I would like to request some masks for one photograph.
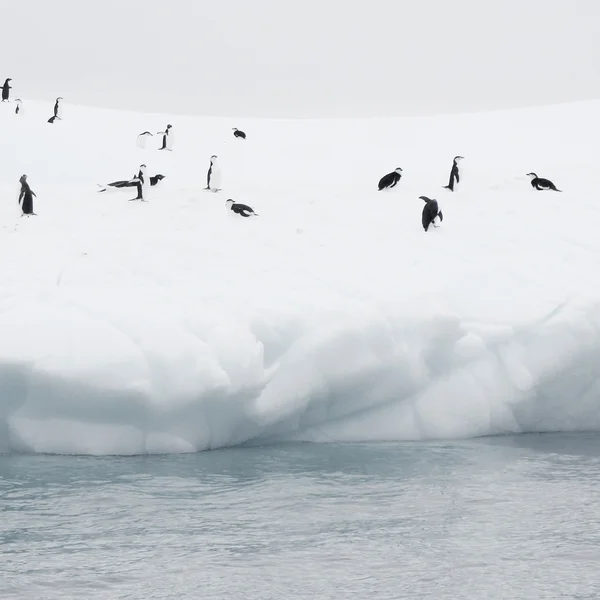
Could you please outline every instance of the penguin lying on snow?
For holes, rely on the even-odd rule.
[[[234,133],[234,137],[244,139],[246,139],[246,133],[234,127],[233,129]]]
[[[139,181],[139,174],[128,180],[121,180],[109,183],[102,186],[98,184],[102,189],[98,190],[98,193],[106,192],[108,187],[111,187],[119,189],[123,188],[136,187]],[[150,185],[155,186],[166,177],[162,174],[158,174],[150,177]]]
[[[241,203],[236,203],[231,199],[226,200],[226,204],[230,210],[239,215],[245,217],[258,216],[251,207]]]
[[[437,227],[434,220],[438,217],[440,222],[443,221],[443,214],[439,208],[437,200],[429,198],[425,196],[418,197],[425,202],[422,213],[422,224],[426,233],[430,225]]]
[[[550,180],[543,178],[538,177],[534,172],[526,174],[531,178],[531,184],[535,189],[539,191],[544,190],[551,190],[561,192],[561,190],[557,189],[555,185]]]
[[[395,187],[401,178],[402,168],[398,167],[392,172],[387,174],[381,178],[378,184],[378,190],[380,191],[387,188],[391,188]]]

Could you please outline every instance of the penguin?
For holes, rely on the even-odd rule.
[[[429,198],[425,196],[418,197],[425,202],[422,213],[422,224],[426,233],[430,225],[437,227],[434,220],[438,217],[440,222],[443,221],[443,214],[438,205],[437,200]]]
[[[12,88],[9,83],[13,80],[11,78],[7,78],[4,83],[2,87],[2,102],[9,101],[10,89],[13,89]]]
[[[234,133],[233,132],[234,137],[241,139],[246,139],[246,133],[234,127],[233,129]]]
[[[54,118],[57,119],[62,120],[62,102],[63,98],[59,96],[56,100],[54,107]]]
[[[172,125],[168,124],[164,132],[158,132],[158,134],[163,136],[162,142],[162,146],[158,149],[163,150],[167,150],[172,151],[173,141]]]
[[[22,215],[36,215],[33,209],[33,197],[37,197],[35,193],[31,189],[27,181],[27,175],[23,174],[19,180],[21,187],[18,202],[21,206],[22,210]]]
[[[557,189],[554,183],[547,179],[538,177],[537,174],[532,172],[527,174],[531,179],[531,184],[536,190],[540,191],[547,190],[551,190],[559,192],[562,192],[562,190]]]
[[[207,187],[204,189],[210,190],[216,192],[220,191],[221,179],[221,170],[217,162],[217,156],[212,154],[210,161],[210,166],[207,175]]]
[[[146,148],[146,144],[147,140],[149,137],[153,137],[152,133],[148,131],[147,131],[140,133],[137,138],[136,145],[141,148],[144,149]]]
[[[148,193],[150,186],[150,181],[147,175],[147,166],[143,163],[140,167],[138,174],[133,180],[137,188],[137,194],[136,198],[130,199],[130,201],[140,200],[143,202],[148,202]]]
[[[454,186],[459,183],[460,179],[459,166],[460,161],[465,157],[459,156],[455,156],[453,161],[453,165],[451,171],[448,185],[443,187],[450,190],[454,192]]]
[[[395,187],[401,178],[402,168],[398,167],[392,172],[387,174],[381,178],[378,184],[378,190],[381,191],[387,188],[391,188]]]
[[[127,180],[122,180],[116,181],[103,185],[97,184],[101,189],[98,190],[98,193],[106,192],[109,187],[119,189],[133,187],[138,187],[138,179],[139,175],[134,175],[133,179]],[[158,174],[150,177],[150,186],[153,187],[157,185],[161,181],[166,177],[162,174]]]
[[[254,212],[252,208],[244,204],[239,203],[235,203],[233,199],[228,199],[226,202],[227,207],[232,211],[240,216],[245,217],[258,216],[258,214]]]
[[[22,111],[22,109],[21,107],[22,101],[19,99],[15,99],[16,106],[15,110],[15,114],[19,115]]]

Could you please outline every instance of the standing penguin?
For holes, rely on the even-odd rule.
[[[33,197],[37,195],[32,191],[27,181],[27,175],[23,174],[19,180],[21,188],[18,201],[21,206],[22,210],[22,215],[37,215],[33,210]]]
[[[150,186],[150,181],[147,175],[147,168],[145,164],[141,164],[137,177],[133,181],[135,182],[137,189],[137,197],[133,199],[130,199],[130,201],[140,200],[144,202],[148,201],[148,193]]]
[[[59,96],[56,100],[54,107],[54,119],[57,119],[62,120],[62,112],[63,114],[62,106],[62,102],[63,98]]]
[[[226,204],[231,211],[243,217],[258,216],[251,207],[241,203],[236,203],[231,199],[226,200]]]
[[[10,89],[13,89],[12,88],[9,83],[13,80],[11,78],[7,78],[4,83],[2,87],[2,102],[9,101]]]
[[[246,139],[246,133],[234,127],[233,129],[234,133],[233,132],[234,137],[242,139]]]
[[[152,133],[148,131],[145,131],[138,135],[137,139],[136,144],[139,148],[145,149],[147,140],[149,137],[153,137]]]
[[[15,114],[19,114],[22,113],[22,101],[19,99],[15,99],[16,106],[15,110]]]
[[[430,225],[437,227],[434,220],[438,217],[440,222],[443,221],[443,213],[439,209],[438,205],[437,200],[429,198],[425,196],[418,197],[425,202],[422,213],[422,225],[426,233]]]
[[[546,190],[551,190],[561,192],[562,190],[557,189],[554,183],[547,179],[538,177],[534,172],[526,174],[530,177],[532,187],[539,191]]]
[[[459,165],[460,161],[465,157],[459,156],[455,156],[453,161],[453,165],[451,171],[448,185],[443,187],[450,190],[454,192],[454,186],[460,182],[460,178]]]
[[[216,192],[220,191],[221,187],[221,170],[217,162],[217,156],[212,154],[210,161],[210,166],[207,175],[207,187],[204,189],[210,190]]]
[[[171,151],[172,149],[174,138],[173,140],[172,125],[168,124],[164,132],[158,132],[158,134],[163,136],[162,145],[159,149],[162,150],[167,150]]]
[[[399,167],[392,172],[387,174],[381,178],[378,184],[378,190],[380,191],[387,188],[391,188],[395,187],[401,178],[402,169]]]

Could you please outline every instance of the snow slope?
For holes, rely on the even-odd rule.
[[[24,115],[15,116],[14,105],[0,104],[0,451],[113,454],[188,452],[242,443],[267,443],[274,440],[341,441],[442,439],[513,432],[600,429],[600,240],[598,233],[599,153],[595,126],[600,116],[600,101],[550,107],[430,118],[303,121],[210,119],[118,112],[65,105],[64,121],[50,126],[51,104],[24,103]],[[98,195],[96,184],[132,176],[141,162],[167,176],[146,204],[128,201],[134,190]],[[420,226],[421,194],[437,197],[446,218],[440,228],[425,234]],[[171,121],[176,142],[172,153],[157,152],[158,136],[144,151],[134,145],[139,131],[161,131]],[[19,218],[17,178],[27,172],[36,200],[37,217]],[[219,155],[224,180],[221,194],[203,191],[209,156]],[[454,154],[463,154],[463,187],[453,194],[444,189]],[[534,192],[524,174],[532,170],[553,180],[564,193]],[[261,217],[244,220],[224,210],[227,197],[252,205]],[[377,180],[400,165],[405,175],[395,190],[377,193]],[[246,142],[232,137],[233,125],[248,133]]]

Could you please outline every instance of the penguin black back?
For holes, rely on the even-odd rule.
[[[226,200],[226,204],[232,212],[244,217],[258,216],[250,206],[240,203],[236,203],[231,199]]]
[[[378,190],[381,191],[384,189],[391,188],[395,187],[401,178],[402,168],[398,167],[394,171],[383,176],[380,180],[378,184]]]
[[[233,136],[239,139],[246,139],[246,133],[234,127],[233,129],[234,133]]]
[[[538,191],[549,190],[560,192],[563,191],[558,189],[553,182],[547,179],[538,177],[536,173],[531,172],[526,175],[530,177],[532,187]]]
[[[429,198],[425,196],[418,197],[423,200],[425,204],[422,211],[422,225],[426,233],[428,230],[430,225],[436,226],[434,222],[436,218],[439,218],[440,222],[443,221],[443,213],[439,209],[438,205],[437,200]]]
[[[2,87],[2,101],[9,101],[10,89],[12,89],[9,83],[13,80],[11,78],[7,78],[4,83]]]

